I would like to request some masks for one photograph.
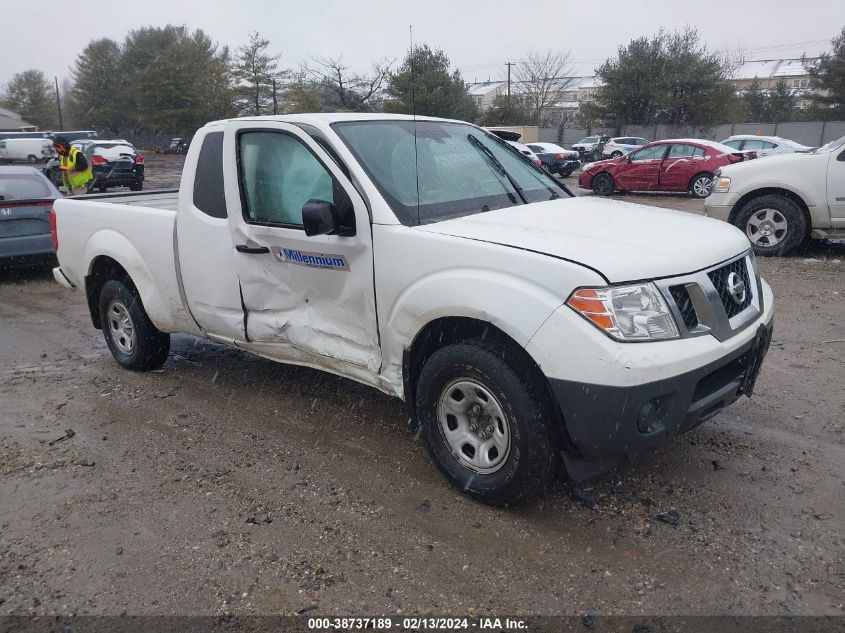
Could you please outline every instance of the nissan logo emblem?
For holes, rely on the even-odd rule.
[[[736,304],[740,305],[746,300],[746,284],[740,275],[736,272],[732,272],[728,275],[727,282],[727,289],[733,300]]]

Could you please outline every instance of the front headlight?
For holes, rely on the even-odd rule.
[[[602,288],[584,288],[576,290],[567,301],[566,304],[614,339],[621,341],[639,341],[672,339],[680,336],[674,319],[663,297],[652,283],[625,286],[614,286]]]
[[[717,175],[713,189],[714,192],[728,192],[730,189],[731,181],[731,177],[721,176],[717,174]]]

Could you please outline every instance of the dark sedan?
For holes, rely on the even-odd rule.
[[[0,263],[13,263],[24,262],[30,259],[53,256],[54,252],[50,228],[50,212],[54,200],[63,197],[53,184],[39,171],[33,167],[0,166]]]
[[[563,177],[571,175],[580,165],[579,155],[577,151],[567,150],[555,144],[546,142],[528,143],[528,146],[540,159],[545,169],[551,173],[558,174]]]
[[[94,178],[91,188],[105,193],[109,187],[127,187],[134,192],[142,190],[145,177],[143,156],[139,155],[133,145],[127,141],[119,140],[90,140],[76,141],[71,144],[82,151],[92,168]],[[61,177],[58,167],[58,161],[54,159],[47,163],[44,168],[44,173],[57,186],[61,185]]]

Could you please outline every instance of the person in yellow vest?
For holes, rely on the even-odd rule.
[[[56,137],[53,142],[54,149],[59,156],[60,170],[62,177],[62,181],[67,188],[69,196],[79,195],[88,193],[93,182],[93,170],[80,149],[71,146],[64,137]]]

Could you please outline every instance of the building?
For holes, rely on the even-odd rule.
[[[798,106],[802,109],[809,107],[810,103],[809,95],[817,91],[810,88],[810,76],[802,59],[788,58],[787,59],[755,60],[743,62],[735,72],[733,81],[739,93],[748,89],[756,79],[764,91],[774,90],[780,81],[784,81],[795,97],[799,99]],[[809,63],[819,58],[808,58]]]
[[[23,132],[38,131],[38,127],[25,121],[17,114],[4,108],[0,108],[0,131],[5,132]]]
[[[480,113],[482,113],[492,106],[494,101],[497,96],[507,93],[507,82],[489,82],[476,83],[469,85],[468,91]]]

